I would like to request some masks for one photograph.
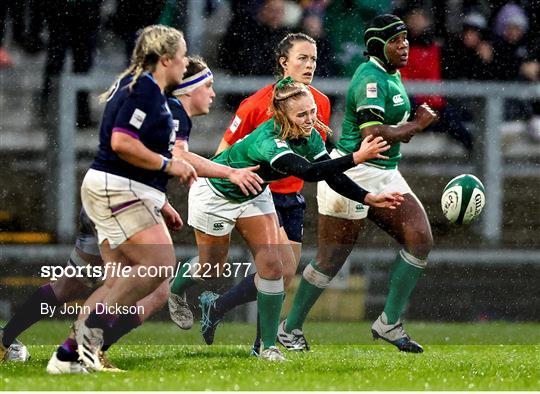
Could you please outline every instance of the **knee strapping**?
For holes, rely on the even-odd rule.
[[[400,256],[404,261],[413,266],[424,269],[427,265],[427,260],[425,259],[420,259],[416,257],[402,249],[399,253],[400,253]]]
[[[329,286],[330,282],[332,278],[316,270],[313,266],[314,263],[309,263],[306,267],[303,272],[303,278],[309,283],[319,288],[323,289]]]
[[[73,248],[68,261],[67,264],[75,268],[80,267],[86,267],[92,265],[82,257],[78,253],[76,248]],[[88,277],[78,277],[76,278],[88,288],[93,288],[96,284],[99,278],[95,278],[90,276]]]

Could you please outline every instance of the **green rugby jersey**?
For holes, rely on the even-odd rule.
[[[347,93],[345,114],[342,126],[342,133],[336,147],[340,151],[347,154],[358,150],[362,141],[361,128],[378,123],[397,126],[406,122],[410,115],[411,105],[401,79],[399,71],[393,74],[387,73],[385,69],[371,58],[368,62],[363,63],[357,69],[353,77]],[[375,159],[367,161],[378,167],[389,169],[396,168],[401,157],[400,150],[400,143],[396,142],[388,151],[382,154],[389,157],[389,160]],[[358,125],[357,112],[370,108],[377,109],[384,113],[384,119],[379,122],[370,122]]]
[[[310,137],[296,140],[282,140],[279,136],[280,128],[275,127],[274,118],[272,118],[257,127],[254,131],[236,142],[229,148],[213,158],[214,162],[235,168],[242,168],[250,166],[260,165],[260,169],[256,173],[265,181],[265,188],[269,182],[284,178],[289,175],[278,171],[271,166],[275,160],[287,153],[295,153],[312,162],[327,153],[324,143],[319,133],[314,128]],[[227,179],[215,178],[208,178],[209,184],[215,193],[234,202],[243,202],[254,198],[254,195],[245,196],[239,187]]]

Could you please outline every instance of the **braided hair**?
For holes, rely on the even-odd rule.
[[[100,96],[100,100],[105,101],[115,89],[118,81],[128,75],[134,75],[132,80],[127,87],[131,90],[143,72],[148,71],[153,72],[159,60],[162,56],[166,56],[170,58],[174,57],[179,47],[180,40],[183,39],[183,33],[173,28],[162,25],[152,25],[143,29],[136,41],[132,55],[130,64],[116,79],[115,83],[104,93]]]

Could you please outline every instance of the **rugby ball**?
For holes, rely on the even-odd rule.
[[[469,174],[463,174],[454,178],[444,187],[441,199],[441,205],[444,216],[451,222],[457,224],[467,224],[480,215],[485,204],[485,190],[481,181],[473,175]]]

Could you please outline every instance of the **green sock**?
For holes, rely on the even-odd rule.
[[[182,265],[177,271],[176,275],[171,284],[170,291],[174,294],[181,296],[183,295],[184,291],[196,283],[196,280],[192,278],[189,272],[193,258],[182,264]]]
[[[404,256],[409,256],[410,260],[415,259],[421,261],[408,253],[401,251],[398,254],[390,275],[389,291],[384,310],[387,317],[387,324],[395,324],[398,320],[403,310],[409,299],[410,295],[415,287],[418,279],[423,273],[424,269],[408,261]]]
[[[302,330],[303,324],[309,312],[322,293],[328,285],[331,279],[331,277],[321,272],[321,271],[313,260],[305,270],[311,272],[307,275],[314,283],[310,283],[303,274],[290,311],[287,317],[285,327],[285,331],[289,333],[293,330],[296,329]],[[316,282],[319,286],[314,285]]]
[[[258,291],[257,296],[258,309],[261,333],[261,339],[265,350],[270,347],[276,345],[276,340],[280,316],[283,303],[283,293],[277,293],[271,294]]]

